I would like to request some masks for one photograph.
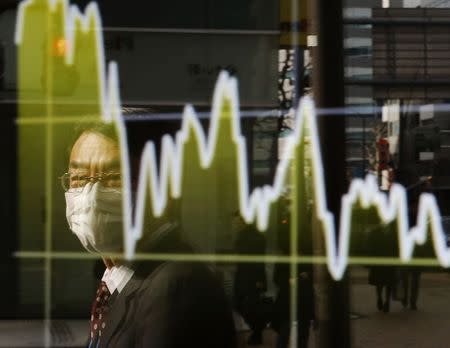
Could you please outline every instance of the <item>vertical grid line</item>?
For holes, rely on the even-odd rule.
[[[293,184],[292,195],[290,233],[290,263],[289,261],[290,271],[289,287],[290,291],[290,325],[289,329],[290,335],[290,347],[296,347],[296,334],[292,335],[290,334],[297,331],[292,329],[296,327],[297,323],[297,280],[298,272],[296,260],[298,253],[297,243],[298,235],[298,211],[299,205],[297,191],[298,193],[298,172],[299,168],[296,164],[298,161],[297,154],[294,155],[295,161],[291,169],[291,180]]]
[[[46,107],[46,128],[45,171],[45,190],[46,194],[45,205],[45,248],[47,256],[45,257],[44,296],[44,340],[46,348],[51,348],[51,334],[50,330],[51,320],[51,273],[52,261],[48,254],[50,254],[52,249],[52,243],[51,239],[52,235],[52,171],[53,165],[52,160],[53,130],[53,125],[51,121],[53,109],[52,98],[53,80],[52,82],[53,72],[52,57],[50,53],[52,41],[52,13],[51,4],[49,4],[49,10],[47,16],[47,45],[45,54],[47,62]]]

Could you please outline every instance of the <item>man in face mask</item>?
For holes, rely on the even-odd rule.
[[[76,234],[82,244],[88,251],[101,253],[122,251],[123,240],[122,197],[122,191],[120,170],[119,151],[117,143],[113,138],[96,131],[88,131],[82,133],[73,146],[70,157],[69,170],[65,175],[66,201],[66,212],[67,220],[71,230]],[[104,258],[105,263],[109,264],[110,260]]]
[[[200,263],[160,261],[127,263],[109,255],[123,252],[123,230],[122,185],[120,159],[120,149],[114,127],[100,125],[84,130],[73,145],[70,155],[68,172],[61,177],[65,191],[66,205],[66,215],[69,227],[78,238],[85,249],[92,253],[98,253],[102,258],[106,268],[91,307],[89,347],[177,347],[182,346],[232,348],[236,342],[231,309],[220,283],[210,268]],[[189,247],[181,239],[180,226],[171,219],[163,218],[148,225],[141,242],[141,253],[188,253]]]

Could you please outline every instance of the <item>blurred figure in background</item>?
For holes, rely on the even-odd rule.
[[[390,300],[393,288],[395,284],[396,280],[396,268],[392,266],[371,266],[369,269],[369,284],[376,287],[376,304],[378,311],[389,312],[390,308]],[[385,291],[385,296],[383,300],[383,290]]]
[[[267,288],[266,272],[264,263],[250,263],[242,262],[237,264],[234,280],[234,302],[236,310],[239,312],[251,328],[252,332],[248,340],[248,344],[253,345],[259,345],[263,343],[262,333],[266,325],[266,319],[264,313],[263,295]],[[247,225],[238,212],[234,214],[232,224],[233,231],[237,236],[235,244],[235,250],[238,255],[264,255],[266,251],[266,243],[264,235],[251,225]]]
[[[404,291],[402,303],[405,308],[409,305],[411,310],[417,310],[417,303],[419,292],[421,272],[421,267],[408,266],[410,267],[405,267],[401,270],[400,275]],[[432,188],[432,176],[428,176],[407,187],[408,197],[408,211],[409,225],[414,226],[416,222],[420,198],[420,195],[425,192],[431,192]]]
[[[313,282],[313,269],[312,264],[299,264],[297,267],[297,278],[292,278],[291,273],[290,264],[286,263],[276,263],[274,271],[273,279],[278,291],[275,302],[272,323],[273,329],[278,333],[277,348],[287,348],[289,343],[292,325],[292,320],[290,310],[291,306],[290,295],[291,290],[296,285],[297,293],[297,347],[301,348],[308,347],[309,336],[311,324],[315,322],[315,296]],[[289,223],[280,226],[279,248],[285,256],[290,254]]]

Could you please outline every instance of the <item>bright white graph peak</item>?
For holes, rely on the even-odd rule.
[[[224,72],[220,73],[213,96],[210,127],[206,135],[203,130],[193,107],[188,104],[184,109],[182,126],[175,138],[165,135],[162,140],[161,159],[158,167],[155,145],[151,142],[147,143],[142,153],[135,207],[135,214],[133,219],[128,143],[124,123],[121,115],[117,65],[113,61],[109,64],[107,73],[104,64],[104,53],[102,31],[97,29],[97,46],[99,61],[99,75],[102,117],[105,122],[113,122],[117,127],[119,134],[124,185],[124,236],[126,257],[133,258],[137,241],[142,237],[146,194],[151,184],[151,202],[154,216],[159,216],[163,213],[170,197],[179,198],[182,194],[182,167],[184,146],[192,130],[199,143],[199,154],[202,167],[207,169],[214,160],[220,117],[228,117],[232,125],[232,138],[238,150],[238,192],[240,212],[247,223],[256,222],[258,228],[263,231],[268,225],[270,204],[280,199],[291,162],[291,156],[287,156],[278,164],[273,185],[268,185],[249,191],[246,142],[241,132],[237,80]],[[343,196],[339,229],[337,233],[333,215],[328,211],[325,190],[324,174],[316,122],[316,112],[311,98],[302,98],[296,113],[295,130],[288,142],[286,153],[293,153],[301,140],[305,129],[309,129],[315,211],[323,224],[327,256],[327,263],[330,274],[337,280],[343,276],[348,263],[352,209],[355,204],[359,203],[364,207],[376,207],[380,217],[385,224],[396,220],[401,261],[406,262],[412,258],[415,245],[425,244],[427,238],[428,222],[436,255],[441,266],[450,267],[450,251],[446,245],[439,209],[434,196],[429,194],[422,194],[420,199],[416,226],[410,228],[408,223],[406,191],[403,186],[394,183],[388,196],[378,190],[376,178],[369,176],[364,180],[355,178],[350,185],[349,192]],[[68,2],[64,1],[68,50],[66,58],[66,64],[72,64],[73,58],[74,27],[75,20],[81,19],[83,30],[88,30],[90,23],[94,22],[97,28],[101,28],[101,21],[96,3],[91,3],[83,14],[74,6],[69,6]],[[30,0],[22,3],[19,8],[16,32],[16,44],[21,45],[22,41],[23,15],[26,8],[34,1]],[[227,100],[231,108],[230,113],[221,113],[222,105]]]

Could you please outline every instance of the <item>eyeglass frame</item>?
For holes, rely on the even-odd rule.
[[[122,177],[121,173],[117,172],[105,173],[100,173],[96,175],[92,176],[84,175],[77,175],[82,178],[84,179],[82,180],[86,180],[86,184],[82,186],[78,187],[66,187],[64,180],[68,177],[70,180],[70,175],[76,175],[76,174],[68,172],[67,172],[62,175],[58,177],[59,180],[64,191],[67,192],[71,189],[84,188],[88,183],[89,182],[97,182],[101,183],[105,178],[105,177],[113,175],[118,175],[120,181]]]

